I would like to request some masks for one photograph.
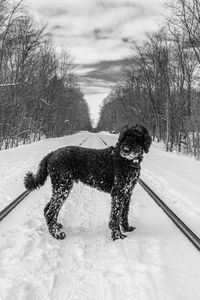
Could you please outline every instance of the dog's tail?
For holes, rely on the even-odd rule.
[[[48,174],[48,160],[52,153],[49,153],[48,155],[43,158],[39,165],[37,172],[35,176],[32,172],[28,172],[25,176],[24,180],[24,184],[27,190],[31,191],[41,187],[45,182],[47,178]]]

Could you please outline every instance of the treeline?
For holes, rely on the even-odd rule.
[[[84,99],[83,94],[78,86],[77,79],[73,72],[75,65],[69,52],[62,50],[58,52],[48,36],[46,26],[39,24],[27,11],[22,1],[18,2],[0,0],[0,149],[5,149],[16,146],[20,143],[27,143],[31,141],[39,140],[42,136],[49,137],[55,137],[73,133],[79,130],[91,130],[91,125],[88,107]]]
[[[171,14],[163,23],[156,33],[151,34],[147,34],[145,40],[140,43],[133,43],[133,54],[129,64],[126,68],[122,70],[122,81],[116,85],[108,96],[104,101],[101,111],[100,118],[97,129],[100,130],[119,131],[124,124],[133,124],[133,122],[140,122],[147,126],[150,130],[154,139],[158,141],[164,140],[167,152],[175,149],[188,153],[192,153],[195,157],[200,158],[200,88],[199,83],[200,51],[200,4],[199,0],[176,0],[167,5]]]

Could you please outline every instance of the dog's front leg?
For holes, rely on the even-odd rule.
[[[122,211],[120,223],[121,227],[123,232],[130,232],[134,230],[136,228],[132,226],[129,226],[128,218],[129,206],[130,206],[131,194],[129,195],[127,195],[127,197],[125,201],[124,200],[124,205]]]
[[[112,233],[111,234],[112,239],[115,240],[121,238],[119,239],[123,239],[127,236],[123,234],[122,235],[120,228],[120,222],[122,211],[124,205],[123,201],[124,201],[123,193],[119,193],[121,192],[116,188],[113,188],[111,192],[111,198],[112,196],[111,205],[111,211],[109,224],[109,228],[110,228]]]

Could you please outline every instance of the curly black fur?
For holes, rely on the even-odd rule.
[[[48,167],[48,160],[51,155],[51,153],[49,154],[43,158],[39,165],[38,171],[36,175],[35,176],[32,172],[28,172],[25,177],[24,180],[24,184],[26,188],[26,189],[31,191],[41,187],[45,182],[47,178],[48,174],[47,165]]]
[[[139,177],[140,171],[140,166],[143,156],[143,152],[147,153],[151,144],[151,139],[146,128],[139,124],[132,127],[125,126],[121,131],[118,141],[115,147],[109,147],[105,149],[92,149],[75,146],[70,146],[62,148],[48,154],[40,163],[37,174],[27,173],[24,180],[25,187],[29,190],[33,190],[42,186],[45,182],[48,175],[50,175],[53,192],[50,202],[45,206],[44,213],[49,231],[54,238],[61,239],[65,238],[65,233],[61,230],[62,225],[57,222],[59,212],[64,202],[68,196],[73,186],[73,183],[79,181],[96,188],[104,192],[110,193],[112,198],[111,205],[111,211],[109,224],[112,234],[113,240],[126,237],[121,231],[127,232],[134,230],[134,227],[129,226],[128,217],[129,206],[132,192],[135,185]]]

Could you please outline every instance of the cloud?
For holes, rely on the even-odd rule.
[[[49,25],[49,35],[55,40],[57,44],[61,44],[70,49],[77,63],[92,63],[104,60],[116,60],[121,58],[125,58],[131,54],[128,45],[133,39],[140,39],[143,34],[147,31],[155,29],[156,26],[152,16],[160,11],[162,0],[105,0],[59,0],[55,1],[45,0],[29,0],[30,6],[39,18],[47,21]]]
[[[89,78],[101,80],[104,80],[104,82],[110,83],[110,86],[115,84],[115,83],[121,79],[122,68],[126,66],[130,63],[130,59],[121,59],[123,60],[119,60],[113,61],[114,60],[107,61],[103,61],[98,63],[86,65],[82,65],[79,69],[78,71],[80,79],[83,81]]]
[[[68,11],[67,10],[66,8],[60,7],[49,7],[44,6],[40,7],[40,14],[46,17],[47,18],[55,17],[59,17],[63,15],[66,15]]]
[[[144,33],[152,31],[158,27],[155,21],[163,11],[162,5],[164,0],[80,0],[29,0],[29,6],[31,10],[39,20],[45,21],[49,24],[47,35],[53,39],[55,43],[68,49],[74,58],[76,63],[80,65],[78,72],[80,79],[81,86],[90,99],[90,103],[92,94],[96,100],[100,95],[104,98],[105,94],[109,92],[111,86],[120,79],[120,66],[126,64],[128,59],[132,54],[131,45],[134,40],[140,40],[144,37]]]
[[[84,93],[88,95],[95,94],[109,93],[110,89],[111,88],[113,83],[107,81],[102,79],[91,78],[87,77],[89,78],[84,78],[84,80],[79,79],[80,85]]]

